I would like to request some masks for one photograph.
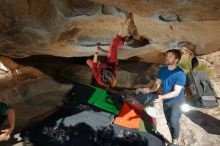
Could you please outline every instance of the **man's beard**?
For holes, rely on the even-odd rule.
[[[175,61],[166,61],[165,64],[168,65],[174,65],[175,63]]]

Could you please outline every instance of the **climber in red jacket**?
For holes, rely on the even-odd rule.
[[[99,49],[101,49],[100,45],[99,44],[95,51],[93,60],[89,59],[88,58],[87,63],[92,70],[93,75],[99,85],[106,88],[113,87],[115,86],[117,79],[118,64],[117,51],[118,48],[122,48],[124,44],[125,41],[129,41],[130,36],[129,38],[128,36],[122,37],[123,30],[124,28],[124,24],[126,24],[128,17],[125,22],[126,23],[123,23],[120,31],[109,47],[108,60],[107,58],[106,62],[99,64],[98,62],[97,64],[98,60]]]

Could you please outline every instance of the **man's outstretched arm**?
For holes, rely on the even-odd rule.
[[[126,21],[121,24],[121,28],[118,34],[120,36],[122,36],[124,31],[124,26],[128,21],[129,18],[128,17],[124,20]]]
[[[152,87],[150,88],[150,92],[153,92],[157,91],[160,87],[162,83],[160,79],[157,79],[154,83]]]
[[[14,130],[15,122],[15,113],[13,109],[11,108],[9,109],[7,115],[8,113],[8,120],[10,127],[10,135],[13,130]]]
[[[93,59],[93,63],[97,63],[98,61],[98,57],[99,49],[99,45],[95,50]]]
[[[158,90],[160,87],[162,83],[160,79],[157,79],[154,83],[152,87],[150,88],[144,88],[140,89],[141,92],[145,94],[150,92],[154,92]]]
[[[173,98],[179,95],[181,91],[183,88],[183,86],[177,85],[174,86],[174,91],[172,91],[166,94],[162,95],[158,95],[158,98],[161,99],[166,99]]]
[[[124,28],[124,23],[122,23],[121,26],[121,28],[118,34],[120,36],[124,35],[123,34]]]

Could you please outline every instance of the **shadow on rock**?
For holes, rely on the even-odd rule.
[[[206,131],[211,134],[220,135],[220,120],[216,119],[216,118],[209,115],[200,111],[192,111],[186,114],[185,115],[193,122],[198,125]]]

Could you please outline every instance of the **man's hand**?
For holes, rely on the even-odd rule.
[[[151,92],[150,88],[141,88],[140,91],[141,92],[144,94],[150,93]]]
[[[155,103],[161,102],[159,101],[163,99],[162,98],[161,96],[163,95],[158,95],[158,98],[153,101]]]
[[[9,134],[3,133],[4,134],[0,134],[0,142],[3,141],[5,141],[9,140],[10,136]]]
[[[8,129],[1,130],[2,134],[0,134],[0,141],[5,141],[9,140],[10,136],[10,135],[12,131],[9,127]]]
[[[9,128],[7,129],[1,130],[2,133],[11,134],[12,130],[13,129]]]

